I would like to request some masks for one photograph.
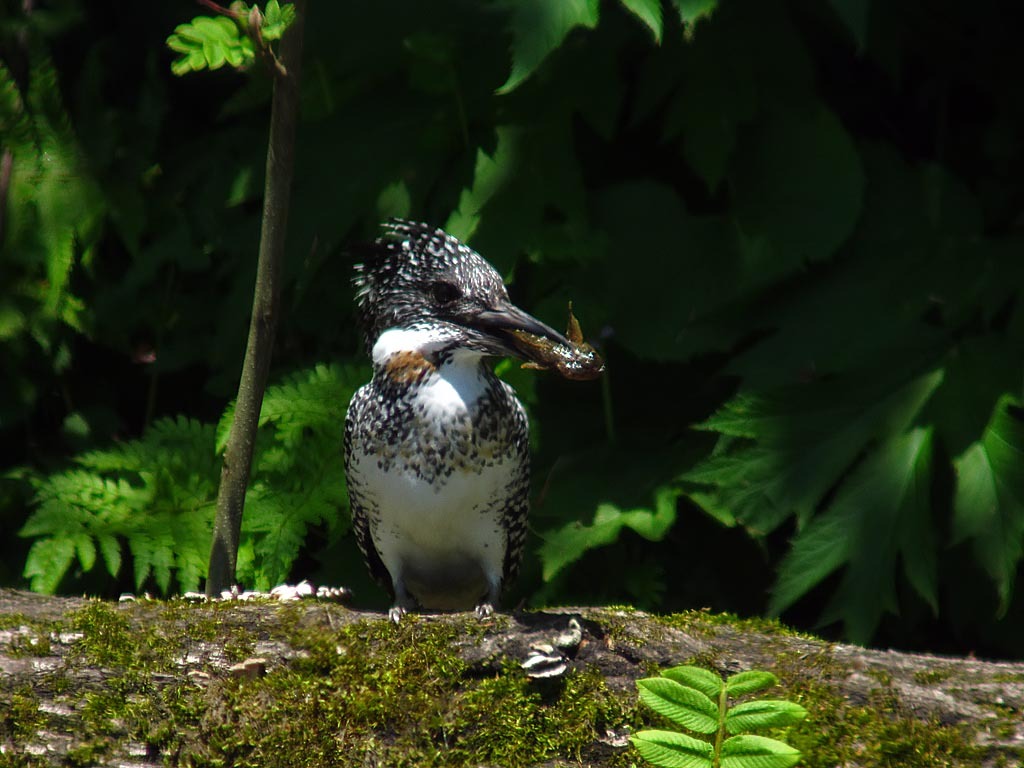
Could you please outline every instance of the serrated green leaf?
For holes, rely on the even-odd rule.
[[[485,206],[506,182],[515,174],[520,153],[519,149],[520,135],[518,131],[504,127],[497,127],[497,143],[493,156],[489,155],[481,149],[477,150],[475,166],[472,186],[461,191],[457,209],[450,214],[444,229],[454,236],[467,242],[472,236],[479,222]]]
[[[640,700],[660,714],[689,729],[704,734],[714,733],[718,728],[718,705],[699,691],[663,677],[637,680]]]
[[[730,676],[726,681],[726,690],[730,696],[735,697],[746,695],[775,685],[779,682],[776,676],[766,671],[760,670],[749,670]]]
[[[836,483],[870,441],[900,433],[912,421],[942,381],[942,371],[935,371],[908,382],[888,380],[875,376],[850,375],[836,381],[780,388],[764,393],[739,394],[700,426],[728,436],[748,439],[724,441],[709,458],[681,476],[683,480],[710,487],[718,505],[730,511],[744,526],[757,533],[769,533],[794,514],[801,525],[808,521],[824,496]],[[820,543],[834,549],[844,543],[830,540],[822,533]],[[817,524],[835,526],[839,521],[831,520]]]
[[[732,178],[736,194],[736,219],[746,237],[764,239],[770,247],[770,254],[763,257],[766,269],[829,259],[852,233],[862,210],[865,186],[865,173],[857,148],[839,120],[831,111],[822,106],[804,117],[791,110],[777,112],[764,123],[758,133],[740,144]]]
[[[843,564],[847,566],[842,580],[822,620],[831,621],[841,617],[852,640],[862,643],[869,641],[883,612],[896,610],[895,573],[898,555],[915,563],[914,588],[934,590],[937,567],[929,500],[932,450],[931,430],[918,429],[886,442],[845,480],[828,509],[813,519],[798,535],[779,569],[778,579],[768,609],[776,616]],[[933,591],[921,596],[933,601],[937,598]]]
[[[616,540],[623,527],[631,529],[640,535],[652,541],[660,541],[676,520],[676,503],[681,491],[667,486],[656,490],[653,508],[641,508],[622,510],[611,504],[601,504],[595,512],[592,525],[584,525],[577,521],[572,522],[557,530],[546,533],[544,542],[540,549],[544,580],[549,581],[561,570],[581,557],[587,550],[605,546]]]
[[[263,10],[264,24],[273,24],[279,22],[281,15],[281,7],[278,0],[268,0]]]
[[[706,696],[713,702],[717,702],[723,686],[723,679],[716,673],[700,667],[682,665],[666,669],[661,672],[662,676],[697,690]]]
[[[718,0],[671,0],[677,10],[684,25],[688,28],[692,28],[697,22],[713,13],[718,6]]]
[[[728,738],[722,743],[720,768],[790,768],[798,763],[802,757],[800,751],[780,741],[761,736],[745,734]]]
[[[803,707],[795,703],[784,700],[759,700],[745,702],[735,705],[728,710],[726,717],[726,726],[728,731],[733,734],[774,727],[782,727],[794,724],[806,718],[807,712]]]
[[[108,534],[99,534],[97,537],[97,542],[108,573],[113,577],[117,577],[119,573],[122,560],[120,543],[114,535]]]
[[[980,439],[954,460],[957,482],[954,503],[953,541],[972,540],[977,557],[994,582],[999,596],[999,611],[1002,616],[1008,609],[1019,564],[1024,554],[1024,430],[1024,410],[1019,399],[1007,394],[998,399],[989,423]]]
[[[620,0],[623,6],[632,13],[651,30],[656,43],[660,43],[662,35],[662,9],[661,0]]]
[[[23,577],[29,580],[32,591],[44,594],[53,594],[56,590],[75,557],[75,542],[68,537],[42,539],[34,543],[29,551],[23,573]]]
[[[270,42],[280,39],[295,20],[296,11],[294,4],[289,3],[282,6],[274,0],[270,1],[265,9],[263,26],[261,32],[264,40]]]
[[[711,744],[680,733],[661,730],[643,730],[632,736],[630,740],[638,750],[644,759],[661,768],[709,768],[712,764],[713,748]]]
[[[95,564],[96,556],[96,547],[91,537],[84,533],[74,538],[75,550],[80,564],[85,572],[91,571]]]
[[[511,32],[512,36],[512,69],[507,81],[496,92],[500,94],[507,94],[516,88],[538,68],[547,56],[560,46],[570,32],[578,26],[592,29],[597,25],[599,10],[599,0],[563,0],[557,3],[546,0],[520,0],[512,6]]]

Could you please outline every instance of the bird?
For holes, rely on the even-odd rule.
[[[530,474],[528,415],[512,388],[494,374],[492,359],[510,356],[540,362],[537,344],[516,346],[517,332],[558,346],[571,344],[564,336],[512,304],[500,274],[475,251],[441,229],[413,221],[391,219],[378,239],[361,248],[362,263],[355,265],[356,310],[372,363],[372,379],[355,392],[347,410],[344,437],[344,462],[354,534],[369,571],[394,599],[388,618],[397,624],[408,610],[439,611],[474,610],[481,619],[492,614],[504,588],[517,574],[526,539]]]

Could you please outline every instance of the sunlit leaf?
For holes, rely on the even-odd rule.
[[[713,701],[717,701],[724,683],[719,675],[714,672],[700,667],[682,665],[663,670],[661,675],[679,683],[696,689]]]
[[[657,490],[652,508],[641,508],[622,510],[611,504],[603,504],[598,507],[591,524],[586,525],[577,521],[569,523],[560,529],[545,533],[544,542],[540,549],[544,579],[548,581],[564,568],[581,557],[587,550],[607,545],[616,540],[622,528],[626,527],[652,541],[660,540],[674,523],[676,515],[676,501],[680,494],[677,490],[666,487]]]
[[[640,700],[655,711],[687,729],[706,734],[714,733],[718,728],[718,706],[703,693],[666,678],[660,677],[643,679],[638,681]]]
[[[775,675],[763,670],[749,670],[730,676],[726,682],[726,688],[729,695],[735,697],[746,695],[775,685],[779,682]]]
[[[852,640],[864,643],[870,639],[884,611],[897,611],[895,584],[897,557],[902,558],[908,579],[923,598],[934,605],[936,601],[936,561],[933,523],[930,517],[930,490],[932,466],[932,432],[920,428],[882,444],[842,484],[833,502],[798,534],[779,570],[779,575],[768,609],[777,616],[843,564],[847,568],[825,616],[827,622],[841,617]]]
[[[660,42],[662,34],[662,9],[661,0],[620,0],[624,6],[649,28],[653,35],[655,42]]]
[[[712,764],[713,749],[711,744],[680,733],[660,730],[642,730],[630,738],[644,759],[661,768],[709,768]]]
[[[971,539],[979,561],[995,583],[1000,600],[1000,612],[1005,613],[1009,604],[1024,545],[1024,410],[1019,399],[1004,394],[996,404],[990,421],[981,438],[954,460],[957,480],[954,508],[954,538],[959,541]]]
[[[576,27],[594,28],[598,22],[599,0],[564,0],[560,2],[551,2],[547,0],[520,0],[512,6],[511,32],[512,36],[512,70],[507,81],[497,90],[498,94],[506,94],[514,90],[534,72],[548,55],[562,44],[568,34]]]
[[[713,13],[718,6],[718,0],[671,0],[677,10],[685,26],[690,28],[703,18]]]
[[[733,734],[774,727],[782,727],[794,724],[806,718],[807,712],[801,705],[784,700],[757,700],[740,703],[731,707],[726,716],[726,729]]]
[[[198,16],[188,23],[177,26],[173,34],[168,37],[166,43],[171,50],[179,54],[179,58],[171,63],[172,73],[178,76],[204,69],[217,69],[228,63],[235,67],[247,66],[255,57],[252,41],[240,28],[236,22],[225,16],[210,17]],[[271,32],[284,31],[279,23]]]
[[[801,758],[800,751],[780,741],[761,736],[744,734],[727,739],[722,743],[720,768],[789,768],[798,764]]]

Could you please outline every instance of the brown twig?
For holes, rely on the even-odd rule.
[[[294,149],[299,100],[299,84],[306,0],[295,0],[296,19],[281,41],[281,56],[286,66],[281,76],[275,77],[267,158],[262,227],[250,329],[233,420],[225,450],[206,589],[207,595],[216,595],[234,583],[242,515],[262,401],[269,370],[279,304],[279,279],[283,261],[290,192],[294,168]]]

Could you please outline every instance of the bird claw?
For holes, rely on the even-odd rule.
[[[494,606],[489,602],[484,602],[476,606],[475,611],[477,618],[482,620],[488,618],[494,614]]]
[[[398,625],[406,613],[406,609],[400,605],[396,605],[389,609],[388,614],[388,618],[391,623]]]

